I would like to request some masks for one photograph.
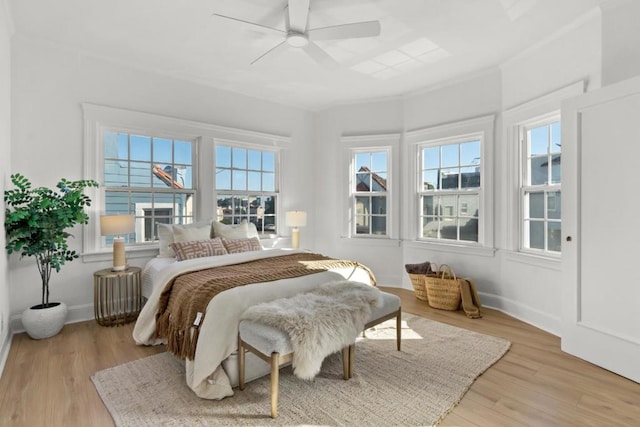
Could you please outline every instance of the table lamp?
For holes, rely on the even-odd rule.
[[[120,236],[124,234],[129,234],[135,231],[135,215],[103,215],[100,217],[101,233],[102,236],[116,235],[113,241],[113,262],[112,271],[124,271],[126,267],[125,244],[124,239]]]
[[[307,214],[303,211],[286,211],[286,217],[285,221],[287,226],[293,227],[292,232],[292,246],[295,250],[299,248],[299,227],[303,227],[306,226]]]

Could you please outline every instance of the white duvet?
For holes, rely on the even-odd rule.
[[[293,295],[310,290],[323,283],[336,280],[346,279],[371,284],[368,272],[361,268],[338,268],[333,270],[309,275],[301,277],[235,287],[219,294],[209,302],[204,320],[200,326],[200,331],[194,361],[186,360],[186,383],[199,397],[209,399],[219,399],[233,395],[231,383],[227,374],[222,367],[222,362],[237,350],[237,339],[239,318],[248,307],[259,303]],[[170,262],[146,276],[152,285],[153,289],[137,320],[133,333],[134,341],[140,345],[155,345],[164,342],[153,338],[155,328],[155,315],[157,311],[159,297],[166,283],[183,273],[219,266],[241,263],[262,258],[297,253],[302,251],[278,249],[269,250],[195,259],[178,262]]]

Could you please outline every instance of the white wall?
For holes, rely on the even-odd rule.
[[[602,76],[603,86],[618,82],[640,74],[640,26],[637,21],[640,16],[640,1],[634,0],[611,0],[603,6],[602,27],[602,43],[603,47],[602,70]]]
[[[6,1],[1,1],[0,6],[0,193],[3,194],[9,183],[11,150],[11,89],[10,80],[11,54],[10,41],[12,34],[12,27]],[[10,337],[9,318],[10,312],[7,257],[5,247],[5,235],[3,231],[0,235],[0,289],[0,375],[4,366],[10,344]],[[4,209],[0,209],[0,220],[4,225]]]
[[[312,163],[309,141],[313,139],[311,114],[305,111],[169,78],[98,59],[44,42],[17,35],[12,40],[12,134],[11,171],[25,173],[37,185],[54,185],[59,178],[83,179],[83,127],[81,103],[85,102],[123,108],[236,128],[292,136],[292,147],[283,153],[282,200],[282,210],[312,206],[311,177],[305,173],[306,166]],[[69,321],[93,317],[93,272],[109,266],[110,262],[84,262],[79,259],[66,265],[51,280],[51,300],[63,300],[70,308]],[[25,308],[40,301],[40,281],[34,261],[11,256],[10,263],[11,312],[15,321]],[[82,226],[71,231],[76,237],[70,241],[71,248],[82,252]],[[312,235],[303,233],[301,241],[304,246]],[[146,259],[135,259],[132,264],[143,265]],[[204,187],[212,184],[200,183]]]

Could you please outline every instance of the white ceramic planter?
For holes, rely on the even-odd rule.
[[[50,303],[48,308],[35,308],[41,306],[38,305],[25,309],[22,315],[22,323],[29,336],[34,339],[42,339],[54,336],[60,332],[65,323],[67,315],[67,305],[61,302],[59,303]]]

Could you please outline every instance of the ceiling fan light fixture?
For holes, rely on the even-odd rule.
[[[309,42],[307,36],[304,34],[295,32],[291,32],[287,34],[287,39],[286,37],[287,44],[293,47],[299,48],[307,46]]]

